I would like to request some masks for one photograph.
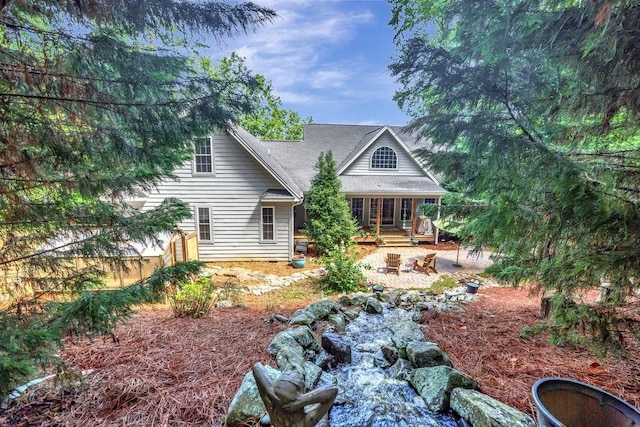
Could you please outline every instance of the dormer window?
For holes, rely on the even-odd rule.
[[[371,169],[397,169],[397,156],[394,150],[388,147],[381,147],[376,150],[373,154],[371,158]]]

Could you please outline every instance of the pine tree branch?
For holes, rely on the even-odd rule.
[[[99,106],[113,106],[136,107],[156,107],[180,105],[184,105],[190,103],[203,101],[209,99],[216,99],[211,95],[185,100],[180,100],[160,102],[155,102],[151,103],[147,102],[130,102],[108,101],[105,100],[99,101],[80,98],[70,98],[55,96],[37,95],[1,92],[0,93],[0,97],[33,99],[42,100],[66,102]]]

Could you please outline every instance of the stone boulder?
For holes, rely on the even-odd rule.
[[[346,326],[346,321],[345,316],[341,313],[331,313],[327,316],[327,320],[334,326],[337,331],[344,331]]]
[[[248,419],[254,417],[259,417],[265,413],[266,409],[262,401],[252,372],[248,372],[245,376],[238,390],[232,400],[228,409],[228,413],[226,423],[229,427],[239,426]],[[274,368],[269,366],[264,366],[270,379],[275,382],[280,376],[281,372]]]
[[[315,333],[311,329],[310,327],[304,325],[296,328],[290,329],[283,333],[288,334],[294,338],[296,342],[302,346],[306,350],[311,350],[315,352],[321,351],[320,343]]]
[[[411,362],[415,368],[420,368],[438,366],[442,365],[452,367],[452,364],[447,354],[440,349],[437,344],[429,342],[414,342],[407,343],[406,349],[407,357]]]
[[[392,331],[393,333],[392,340],[395,346],[399,349],[405,349],[410,342],[418,341],[422,341],[424,337],[419,325],[409,319],[398,323],[392,326]]]
[[[374,314],[381,314],[383,310],[382,304],[380,302],[377,298],[373,297],[370,297],[366,300],[364,308],[367,313]]]
[[[328,353],[336,357],[337,363],[343,363],[347,364],[351,363],[351,346],[345,341],[341,335],[334,333],[329,333],[327,332],[322,335],[321,340],[322,348]]]
[[[338,298],[337,303],[342,306],[348,306],[353,305],[353,301],[347,295],[343,295]]]
[[[533,419],[525,414],[509,406],[475,390],[460,388],[456,388],[451,392],[450,401],[450,407],[463,418],[468,422],[475,427],[535,427],[536,425]]]
[[[361,292],[357,292],[351,299],[352,304],[354,305],[363,306],[366,302],[367,298],[369,298],[371,294],[365,294]]]
[[[308,390],[314,389],[318,383],[323,372],[321,368],[309,361],[308,361],[303,364],[304,369],[305,389]]]
[[[414,369],[410,362],[405,359],[398,359],[394,364],[387,369],[386,373],[388,376],[397,380],[402,380],[410,382],[412,377],[412,373]]]
[[[286,348],[290,348],[299,349],[302,354],[304,351],[304,349],[288,331],[284,331],[279,333],[272,339],[267,348],[267,352],[272,356],[276,356],[281,349]]]
[[[398,349],[393,346],[385,345],[381,347],[381,349],[382,353],[387,361],[389,361],[389,363],[394,364],[399,358]]]
[[[341,307],[339,311],[346,319],[350,321],[355,319],[359,316],[361,311],[361,307],[357,306],[352,306],[354,307]]]
[[[315,320],[322,320],[326,318],[330,313],[337,311],[336,304],[332,301],[328,299],[324,299],[310,304],[304,309],[315,317]]]
[[[295,347],[284,347],[275,355],[277,366],[282,372],[294,370],[305,376],[305,371],[304,367],[305,361],[304,353],[301,346]]]
[[[424,300],[424,296],[420,292],[413,290],[407,290],[401,289],[393,292],[390,297],[390,301],[397,307],[408,308],[413,307],[415,304]]]
[[[309,325],[313,324],[316,320],[315,316],[310,312],[305,309],[299,309],[294,312],[291,316],[289,323],[292,325]]]
[[[314,363],[322,369],[325,370],[329,369],[329,367],[331,363],[333,358],[330,354],[323,350],[321,352],[317,354],[315,358]]]
[[[456,370],[448,366],[436,366],[434,367],[418,368],[413,371],[411,377],[411,383],[418,393],[424,400],[428,408],[435,412],[444,412],[449,409],[451,391],[457,388],[463,388],[476,389],[478,384],[473,380]]]

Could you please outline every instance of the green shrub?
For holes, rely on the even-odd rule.
[[[459,286],[459,284],[452,276],[448,275],[443,275],[435,281],[432,284],[430,289],[438,294],[442,293],[447,290],[455,288]]]
[[[214,302],[214,286],[210,277],[199,277],[199,278],[182,283],[177,286],[175,293],[171,296],[170,301],[175,317],[187,317],[200,318],[208,314]]]
[[[365,288],[367,280],[361,269],[368,267],[360,263],[356,262],[356,254],[348,254],[343,246],[336,248],[321,260],[325,265],[326,275],[322,281],[322,286],[324,290],[336,292],[352,292]]]
[[[222,285],[216,287],[216,293],[215,301],[225,300],[230,302],[236,304],[240,301],[240,296],[242,292],[242,287],[235,283],[227,279]]]

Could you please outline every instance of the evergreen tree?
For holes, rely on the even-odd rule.
[[[445,214],[466,221],[461,235],[473,236],[476,250],[486,245],[498,249],[493,273],[514,282],[529,281],[554,294],[556,312],[551,327],[556,343],[568,339],[582,342],[585,335],[593,341],[616,345],[638,333],[638,324],[622,307],[630,303],[639,286],[640,262],[637,250],[640,239],[639,183],[640,179],[640,135],[638,121],[640,110],[640,31],[640,9],[635,1],[595,2],[520,0],[511,3],[498,0],[393,0],[394,24],[400,53],[391,68],[404,87],[396,94],[396,101],[414,117],[409,128],[432,141],[437,150],[421,153],[431,168],[444,176],[444,184],[452,193]],[[597,289],[602,280],[612,284],[611,296],[601,305],[582,304],[578,296],[586,290]]]
[[[351,214],[349,206],[344,194],[341,189],[341,183],[337,173],[335,161],[331,151],[321,153],[315,166],[316,173],[312,180],[309,191],[306,195],[304,205],[308,219],[305,225],[304,233],[310,240],[314,241],[314,247],[319,254],[326,254],[338,247],[347,247],[353,243],[352,238],[356,231],[356,224]]]
[[[246,71],[213,77],[186,41],[195,32],[206,32],[219,41],[240,32],[246,32],[273,19],[273,12],[250,3],[231,5],[223,2],[181,1],[67,0],[47,1],[0,1],[0,222],[0,395],[4,395],[12,386],[55,359],[56,346],[65,333],[110,333],[119,318],[131,314],[131,304],[150,301],[166,282],[196,271],[197,265],[178,266],[167,271],[160,271],[150,280],[114,292],[100,292],[105,265],[109,269],[125,268],[125,255],[139,256],[132,248],[132,242],[153,242],[157,233],[172,231],[174,224],[191,214],[186,204],[169,199],[157,209],[142,213],[130,209],[124,201],[139,189],[148,190],[161,180],[171,178],[173,169],[192,156],[191,138],[222,128],[250,111],[251,103],[246,90],[259,85]],[[86,257],[87,265],[79,269],[70,261],[75,257]],[[50,301],[51,295],[64,294],[63,300]],[[44,291],[45,299],[39,297],[36,290]]]

